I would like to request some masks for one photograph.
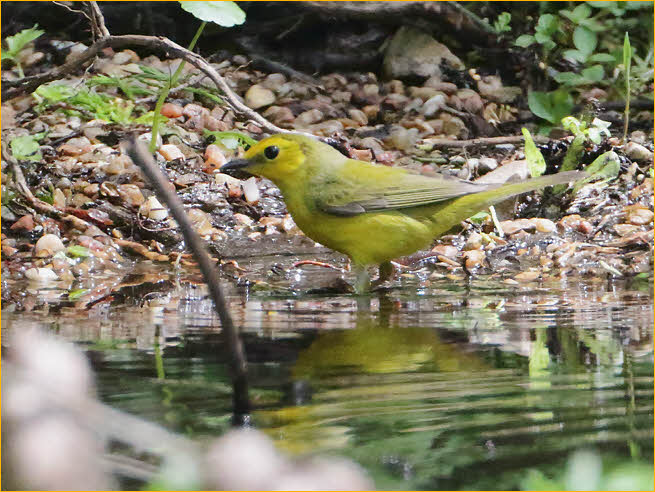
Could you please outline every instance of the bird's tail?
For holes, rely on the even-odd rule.
[[[462,196],[454,200],[433,215],[433,232],[435,237],[442,235],[465,219],[490,206],[513,196],[549,186],[574,182],[584,178],[587,174],[580,171],[568,171],[556,174],[543,176],[520,182],[501,184],[485,191]]]

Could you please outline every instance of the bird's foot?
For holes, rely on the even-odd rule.
[[[379,275],[377,280],[371,284],[374,289],[379,288],[389,281],[393,280],[396,272],[396,269],[393,262],[388,261],[383,263],[379,267]]]

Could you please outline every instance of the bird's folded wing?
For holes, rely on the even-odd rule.
[[[374,173],[353,172],[340,174],[338,182],[331,181],[328,185],[316,187],[316,203],[322,211],[333,215],[350,216],[377,211],[387,211],[429,205],[453,198],[494,188],[499,185],[478,184],[447,176],[439,176],[431,177],[414,174],[395,168],[374,167]]]

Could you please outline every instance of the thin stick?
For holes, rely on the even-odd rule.
[[[207,75],[212,81],[223,93],[227,101],[236,112],[245,115],[263,129],[273,133],[299,133],[277,127],[242,102],[238,95],[234,93],[225,80],[203,57],[186,49],[170,40],[162,37],[135,35],[126,35],[122,36],[110,36],[99,40],[68,62],[46,73],[23,78],[15,81],[2,81],[2,99],[7,100],[25,93],[31,93],[39,86],[45,83],[62,78],[67,75],[74,72],[93,59],[102,50],[107,47],[118,48],[133,46],[147,47],[165,53],[170,57],[183,59]],[[318,138],[309,134],[304,134],[313,138]]]
[[[425,139],[425,143],[433,145],[433,148],[459,148],[482,147],[491,146],[508,143],[517,144],[523,143],[524,138],[521,134],[517,136],[487,137],[467,140],[447,139],[438,138],[430,139]],[[548,138],[541,136],[534,136],[533,138],[536,143],[546,144],[552,140]]]
[[[178,224],[188,247],[192,252],[196,260],[206,282],[221,322],[222,329],[231,353],[231,360],[233,391],[233,423],[240,425],[246,424],[249,418],[250,404],[248,395],[247,364],[242,342],[231,318],[223,292],[221,288],[219,276],[205,248],[204,244],[195,231],[184,210],[182,203],[174,192],[169,189],[167,182],[144,143],[140,142],[133,142],[127,145],[127,152],[135,164],[139,166],[152,185],[158,198],[167,205]]]

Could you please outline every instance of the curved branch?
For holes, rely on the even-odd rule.
[[[46,73],[28,77],[19,80],[2,82],[2,99],[6,100],[23,94],[32,92],[42,84],[59,79],[81,68],[94,59],[100,51],[107,47],[120,48],[131,46],[145,47],[164,53],[171,58],[180,58],[194,66],[208,77],[222,91],[231,107],[238,113],[244,114],[248,119],[252,119],[258,126],[272,133],[298,133],[278,127],[244,104],[238,95],[234,93],[225,80],[203,57],[186,49],[167,38],[141,35],[107,36],[92,44],[89,48],[66,63]]]

